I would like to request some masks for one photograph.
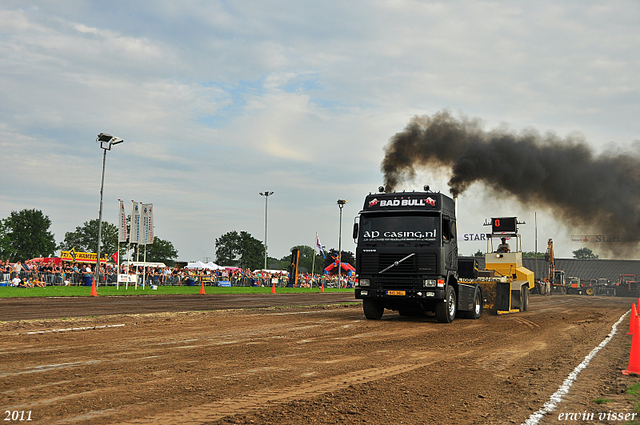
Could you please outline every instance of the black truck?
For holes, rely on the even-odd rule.
[[[364,313],[367,319],[381,319],[385,309],[396,310],[402,316],[422,315],[428,311],[434,312],[438,322],[450,323],[458,316],[474,319],[479,319],[484,307],[500,314],[526,310],[528,306],[528,293],[533,284],[533,273],[522,266],[522,253],[516,218],[492,219],[492,234],[487,234],[488,244],[484,270],[479,270],[476,258],[458,258],[455,201],[446,195],[429,191],[427,186],[423,192],[397,192],[368,194],[354,224],[353,237],[356,241],[356,271],[358,278],[355,290],[355,297],[362,300]],[[517,245],[513,251],[504,254],[493,250],[493,239],[505,236],[514,239]]]

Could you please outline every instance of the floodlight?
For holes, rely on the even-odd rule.
[[[342,251],[341,238],[342,240],[342,211],[345,204],[350,201],[343,199],[337,199],[337,203],[339,207],[340,214],[339,225],[339,239],[338,262],[338,287],[340,287],[340,277],[342,265],[341,257]]]
[[[100,191],[100,208],[99,213],[98,236],[98,241],[96,253],[96,260],[95,281],[98,286],[100,282],[100,260],[101,250],[100,243],[101,245],[102,223],[104,177],[105,172],[106,156],[107,150],[110,150],[112,145],[118,144],[124,141],[122,138],[112,136],[111,134],[105,133],[99,133],[95,141],[100,143],[100,148],[103,149],[102,173]]]
[[[274,192],[272,191],[266,191],[264,192],[259,192],[259,195],[265,197],[265,228],[264,245],[265,249],[264,254],[264,267],[265,271],[268,267],[267,266],[267,232],[267,217],[268,201],[268,197],[274,194]]]
[[[100,133],[97,138],[97,141],[100,142],[108,142],[112,140],[113,136],[109,134],[105,133]]]

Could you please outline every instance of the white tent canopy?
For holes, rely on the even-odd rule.
[[[205,268],[205,264],[203,262],[199,261],[198,261],[194,263],[190,263],[185,267],[188,269],[203,269]]]
[[[190,263],[185,267],[188,269],[203,269],[216,270],[221,269],[223,268],[212,262],[204,263],[200,261],[198,261],[194,263]]]
[[[212,270],[224,269],[224,267],[222,267],[210,261],[211,262],[206,263],[207,268],[211,269]]]
[[[167,267],[165,263],[159,262],[135,262],[133,261],[129,262],[125,261],[121,263],[121,265],[126,264],[133,266],[142,267],[156,267],[165,268]]]
[[[289,273],[288,271],[284,270],[263,269],[262,269],[258,270],[254,270],[254,272],[261,272],[275,274],[279,274],[288,275]]]

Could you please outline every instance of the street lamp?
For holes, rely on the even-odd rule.
[[[96,285],[98,285],[100,281],[100,259],[101,251],[100,253],[102,219],[103,203],[103,192],[106,157],[107,150],[111,150],[111,146],[124,142],[124,140],[106,133],[100,133],[95,141],[100,143],[100,147],[103,151],[102,175],[101,179],[100,198],[99,223],[98,233],[97,254],[95,275]]]
[[[264,260],[264,268],[266,271],[267,267],[267,213],[268,201],[268,197],[274,193],[273,191],[264,191],[266,192],[261,192],[259,193],[260,195],[265,197],[265,226],[264,245],[265,249]]]
[[[342,262],[341,259],[342,251],[341,247],[342,221],[342,211],[345,204],[349,202],[350,201],[346,200],[338,199],[337,202],[340,211],[339,228],[339,245],[338,262],[339,260],[338,269],[338,287],[340,287],[340,282]]]

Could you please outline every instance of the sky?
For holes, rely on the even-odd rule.
[[[375,1],[151,1],[5,0],[0,5],[0,219],[22,209],[38,209],[50,218],[57,243],[83,223],[98,217],[103,153],[95,139],[102,131],[125,140],[106,154],[103,221],[117,223],[117,199],[124,199],[129,213],[132,200],[154,204],[155,235],[174,244],[182,261],[215,260],[215,239],[230,231],[246,231],[262,242],[265,234],[265,198],[258,193],[273,190],[267,205],[267,242],[269,256],[282,258],[296,245],[314,245],[316,232],[326,248],[338,248],[340,227],[339,199],[347,199],[342,218],[342,248],[356,251],[350,230],[366,195],[382,183],[381,163],[386,143],[416,115],[432,115],[442,110],[482,120],[485,129],[506,128],[517,132],[531,129],[560,136],[579,135],[597,152],[637,150],[640,146],[640,4],[635,1],[588,2],[580,1],[493,1],[489,2]],[[557,258],[572,258],[572,251],[586,246],[598,254],[599,245],[571,242],[570,234],[591,233],[588,229],[570,229],[554,218],[553,211],[524,208],[515,201],[496,200],[480,183],[474,185],[459,197],[459,234],[487,232],[482,224],[491,217],[516,216],[527,224],[520,226],[524,251],[546,251],[547,240],[552,237]],[[423,170],[401,190],[419,190],[425,184],[448,194],[447,171]],[[467,255],[486,248],[485,242],[459,242],[460,254]]]

